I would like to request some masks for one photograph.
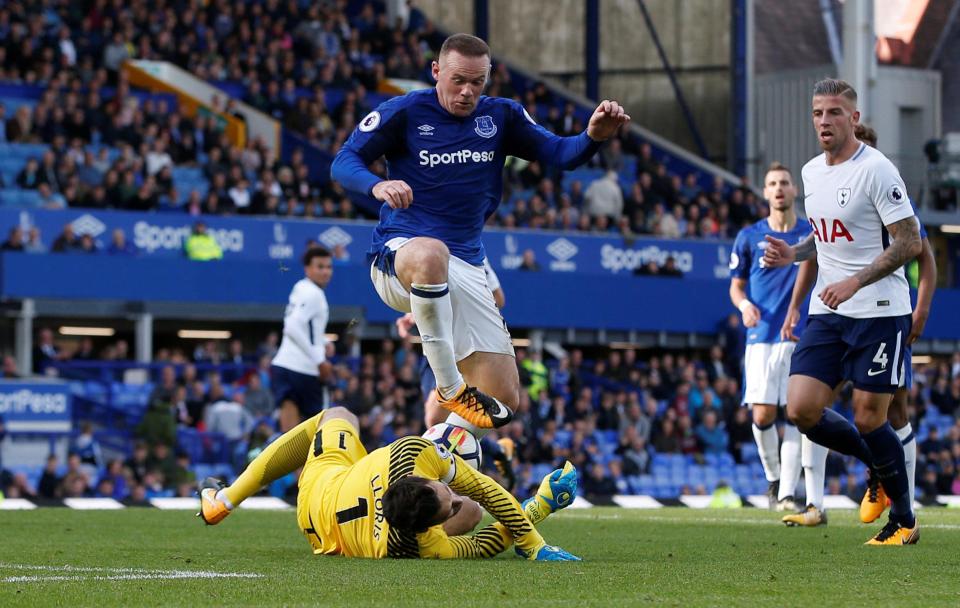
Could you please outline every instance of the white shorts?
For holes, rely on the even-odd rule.
[[[789,374],[791,358],[797,343],[790,341],[776,343],[755,343],[747,345],[744,360],[744,403],[786,406]]]
[[[474,266],[454,256],[450,256],[448,271],[448,285],[453,312],[453,346],[456,360],[461,361],[474,352],[489,352],[515,356],[512,341],[503,318],[495,303],[487,282],[486,274],[482,266]],[[371,280],[382,301],[393,309],[403,313],[410,312],[410,295],[396,276],[385,271],[374,261],[371,266]],[[385,247],[394,253],[411,239],[398,236],[386,242]]]

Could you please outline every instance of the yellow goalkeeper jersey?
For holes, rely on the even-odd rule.
[[[489,477],[475,470],[442,447],[422,437],[403,437],[349,464],[349,460],[337,466],[333,462],[317,475],[308,495],[304,511],[300,516],[301,528],[317,553],[374,558],[432,558],[483,557],[495,555],[514,542],[521,548],[534,553],[545,544],[512,495]],[[440,524],[419,535],[391,529],[384,516],[382,498],[390,484],[409,474],[447,483],[454,492],[475,500],[499,521],[469,536],[448,537]],[[335,457],[333,453],[343,449],[342,456],[357,453],[357,448],[348,443],[360,441],[352,435],[329,433],[322,438],[320,429],[316,443],[325,458]]]

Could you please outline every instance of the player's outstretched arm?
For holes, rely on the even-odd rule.
[[[446,537],[437,530],[428,531],[417,540],[421,543],[421,553],[423,557],[452,558],[493,557],[513,544],[513,537],[504,525],[498,521],[471,535]],[[545,476],[535,495],[523,502],[523,511],[530,522],[537,525],[551,514],[572,504],[577,494],[578,482],[577,471],[570,462],[566,462],[564,467],[556,470]],[[535,553],[529,554],[518,548],[518,555],[536,561],[576,561],[578,558],[556,547],[545,545]]]
[[[798,271],[787,312],[780,333],[782,339],[796,341],[800,340],[794,333],[794,330],[800,319],[800,308],[816,281],[818,270],[818,265],[816,255],[801,263]]]
[[[763,265],[769,267],[781,267],[796,262],[801,262],[816,255],[816,246],[812,234],[794,246],[790,246],[783,240],[768,235],[764,237],[768,245],[764,250]]]
[[[936,260],[931,246],[927,238],[922,238],[922,252],[917,258],[919,265],[919,279],[917,300],[913,315],[911,330],[907,340],[908,345],[916,341],[922,334],[929,315],[933,296],[936,286],[936,279],[937,273]]]

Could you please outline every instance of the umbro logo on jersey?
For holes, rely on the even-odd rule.
[[[852,188],[839,188],[837,192],[837,202],[841,208],[845,207],[851,198],[852,194]]]
[[[432,136],[435,129],[432,125],[424,124],[418,127],[419,134],[423,136]]]
[[[475,126],[475,132],[482,137],[487,138],[493,137],[497,132],[497,126],[493,121],[492,117],[488,115],[475,117],[476,128]]]

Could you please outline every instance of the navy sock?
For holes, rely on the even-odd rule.
[[[821,418],[814,426],[803,432],[813,442],[842,454],[856,457],[870,467],[872,460],[870,449],[855,427],[840,414],[830,409],[825,409]]]
[[[891,500],[891,519],[901,524],[912,528],[915,524],[911,498],[909,494],[909,486],[902,443],[890,424],[886,421],[882,426],[871,432],[863,435],[863,439],[873,454],[872,473],[878,476],[887,495]]]
[[[493,458],[493,457],[502,453],[503,449],[498,442],[494,440],[489,436],[485,436],[480,439],[481,448],[485,457]]]

